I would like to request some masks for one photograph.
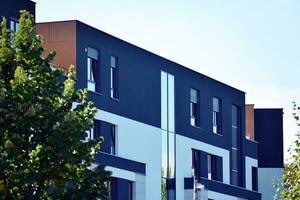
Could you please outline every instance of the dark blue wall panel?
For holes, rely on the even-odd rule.
[[[107,34],[94,28],[77,21],[77,69],[78,87],[82,88],[87,86],[86,53],[85,48],[89,46],[99,50],[100,54],[100,58],[101,94],[90,92],[89,98],[94,101],[96,106],[101,109],[157,127],[161,126],[161,106],[160,75],[162,70],[174,75],[175,79],[175,128],[177,133],[182,135],[227,149],[231,149],[231,104],[239,105],[242,111],[242,135],[245,132],[244,115],[245,93],[180,65]],[[119,91],[120,97],[118,101],[110,98],[110,55],[117,55],[119,63]],[[200,103],[201,127],[197,128],[190,125],[190,87],[200,90]],[[212,129],[212,98],[215,96],[221,98],[222,102],[222,111],[223,115],[222,126],[223,127],[222,136],[213,134]]]
[[[3,16],[7,18],[8,19],[12,18],[17,19],[19,19],[19,11],[24,9],[28,11],[32,14],[35,15],[35,3],[29,0],[1,0],[0,10],[1,22]]]
[[[255,137],[258,142],[258,166],[268,168],[283,168],[283,109],[255,109],[254,115],[255,125]]]
[[[108,154],[102,152],[96,155],[95,156],[95,160],[97,164],[101,164],[107,166],[109,166],[121,169],[142,174],[146,175],[146,165],[143,163],[142,163],[124,158]]]
[[[205,190],[206,189],[220,193],[229,195],[250,200],[261,200],[261,194],[255,191],[248,190],[243,188],[225,184],[218,181],[209,180],[204,178],[200,178],[199,182],[205,186]],[[193,178],[189,177],[188,177],[184,179],[184,188],[187,189],[193,189],[194,185],[193,182]]]

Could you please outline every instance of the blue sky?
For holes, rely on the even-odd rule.
[[[207,75],[246,92],[246,103],[254,103],[256,108],[266,107],[271,108],[284,108],[284,118],[285,150],[290,145],[297,128],[291,116],[291,101],[297,101],[300,105],[300,22],[299,18],[300,0],[246,0],[242,1],[232,0],[221,1],[217,0],[167,0],[163,1],[159,0],[144,1],[138,0],[50,0],[35,0],[37,4],[37,22],[77,19],[106,32]]]

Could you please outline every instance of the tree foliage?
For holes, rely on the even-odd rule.
[[[44,51],[41,38],[36,32],[32,15],[25,11],[21,11],[18,32],[14,33],[7,29],[6,21],[4,18],[1,24],[0,53],[0,199],[94,199],[99,198],[104,199],[108,198],[106,183],[109,177],[109,173],[105,171],[103,166],[99,166],[91,170],[90,166],[94,159],[94,155],[99,152],[103,138],[83,142],[86,136],[86,131],[93,127],[93,120],[96,110],[92,103],[87,99],[87,89],[75,91],[75,68],[71,66],[68,74],[68,78],[63,82],[59,80],[62,74],[62,70],[53,70],[50,64],[56,54],[52,51],[45,59],[42,55]]]
[[[300,107],[297,106],[295,102],[293,102],[293,116],[296,122],[297,128],[296,139],[294,142],[294,146],[290,148],[288,150],[291,157],[288,163],[286,164],[285,165],[284,169],[284,173],[282,177],[282,181],[277,181],[275,182],[275,186],[277,189],[277,191],[281,191],[279,195],[275,195],[275,199],[277,199],[280,195],[281,199],[288,200],[300,200]]]

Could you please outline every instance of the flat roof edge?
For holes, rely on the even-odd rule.
[[[141,47],[124,40],[113,35],[103,31],[86,23],[79,20],[74,19],[72,20],[64,20],[58,21],[40,22],[35,23],[38,24],[44,24],[57,23],[61,23],[74,22],[74,21],[82,24],[96,30],[97,31],[99,31],[109,36],[119,40],[135,47],[152,54],[166,60],[182,67],[207,78],[211,80],[221,84],[232,89],[242,93],[245,94],[246,94],[246,92],[242,90],[236,88],[223,82],[208,76],[190,68],[176,62],[164,57],[150,51]]]

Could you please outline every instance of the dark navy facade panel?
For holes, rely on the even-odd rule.
[[[233,196],[250,200],[261,200],[261,194],[255,191],[251,191],[243,188],[225,184],[221,182],[212,180],[209,180],[205,178],[200,178],[199,182],[204,185],[206,189],[216,192]],[[193,189],[194,185],[193,180],[194,182],[193,178],[185,178],[184,181],[184,189]]]
[[[19,10],[26,10],[28,11],[35,16],[35,3],[29,0],[1,0],[0,13],[1,17],[5,16],[8,20],[12,18],[13,19],[18,20],[20,16]],[[2,18],[1,19],[2,21]]]
[[[258,142],[256,141],[254,141],[246,139],[244,141],[244,156],[247,156],[252,158],[257,159],[258,153]]]
[[[95,102],[96,106],[102,110],[107,111],[141,122],[160,128],[161,126],[161,71],[164,71],[175,76],[175,132],[182,135],[217,146],[228,149],[231,149],[231,105],[234,104],[240,107],[242,111],[242,115],[241,134],[245,129],[244,118],[245,93],[180,65],[107,34],[87,25],[77,21],[77,64],[78,86],[81,88],[87,88],[87,57],[86,48],[91,47],[98,50],[100,54],[99,58],[100,68],[100,93],[90,92],[90,99]],[[200,90],[200,112],[201,128],[193,127],[190,123],[190,89],[193,88]],[[110,56],[118,56],[119,78],[119,100],[115,100],[110,97]],[[212,125],[212,101],[213,97],[217,97],[221,99],[222,103],[222,135],[213,134]]]
[[[123,158],[105,153],[101,152],[95,156],[95,159],[96,163],[108,166],[115,167],[121,169],[146,175],[146,165],[143,163],[138,162]]]
[[[85,50],[88,46],[97,49],[100,54],[99,58],[100,68],[100,93],[95,93],[91,92],[90,97],[93,100],[97,107],[103,110],[158,127],[160,127],[160,73],[159,66],[154,62],[152,53],[147,53],[135,47],[106,34],[87,25],[77,22],[77,61],[78,81],[79,87],[87,88],[87,72],[86,68],[87,62],[87,55]],[[119,78],[119,100],[115,100],[110,97],[110,56],[118,56]]]
[[[255,109],[254,113],[255,117],[254,116],[255,122],[255,129],[256,139],[259,144],[258,147],[258,167],[263,168],[283,168],[283,109]]]
[[[183,67],[179,66],[174,63],[170,63],[162,69],[174,75],[175,75],[175,125],[176,133],[181,134],[187,137],[191,138],[220,147],[227,149],[231,149],[231,105],[234,104],[244,108],[245,100],[245,95],[244,93],[205,76]],[[200,95],[200,127],[195,127],[190,125],[190,109],[189,105],[190,99],[190,88],[194,88],[198,90]],[[218,98],[222,101],[221,112],[222,118],[221,123],[222,131],[222,135],[214,134],[212,129],[213,125],[212,115],[213,111],[213,96]],[[244,125],[243,123],[241,128],[244,129]],[[241,116],[244,116],[243,112]]]

